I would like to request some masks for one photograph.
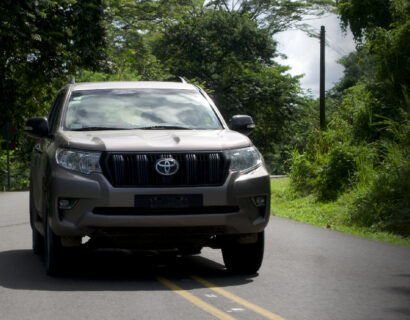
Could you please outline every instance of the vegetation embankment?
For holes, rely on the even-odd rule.
[[[272,192],[271,201],[271,213],[276,216],[293,220],[332,230],[343,232],[370,239],[388,242],[401,245],[410,246],[410,239],[395,234],[382,231],[377,231],[371,228],[357,225],[352,222],[350,218],[350,211],[353,207],[350,196],[346,195],[333,202],[328,202],[318,201],[314,195],[309,195],[301,196],[294,193],[291,188],[289,178],[282,178],[280,179],[273,179],[271,183]]]
[[[410,94],[410,7],[407,1],[385,1],[385,5],[380,7],[370,7],[358,0],[344,0],[339,2],[337,8],[345,26],[350,26],[357,43],[357,51],[342,59],[341,63],[345,66],[345,77],[328,93],[329,119],[326,131],[312,130],[306,134],[307,138],[301,148],[294,147],[290,151],[291,156],[290,185],[291,191],[301,197],[309,196],[321,203],[340,205],[348,201],[349,206],[344,219],[349,225],[364,228],[374,233],[383,232],[395,234],[410,239]]]

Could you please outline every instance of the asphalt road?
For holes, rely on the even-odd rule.
[[[204,249],[201,255],[185,258],[141,255],[124,252],[79,253],[61,278],[46,277],[41,259],[31,252],[31,235],[28,219],[28,192],[15,192],[11,193],[0,193],[0,320],[73,319],[219,319],[367,319],[410,319],[410,248],[381,243],[273,217],[267,230],[265,260],[258,276],[250,277],[228,275],[224,268],[219,250]]]

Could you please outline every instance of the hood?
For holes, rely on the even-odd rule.
[[[245,147],[252,145],[249,138],[237,132],[229,130],[111,130],[109,131],[60,131],[56,136],[57,143],[63,147],[67,147],[76,149],[102,151],[145,151],[154,152],[167,151],[171,152],[184,151],[217,151]]]

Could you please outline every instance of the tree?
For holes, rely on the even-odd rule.
[[[377,5],[372,1],[370,6],[370,1],[348,0],[339,0],[337,4],[337,8],[342,20],[342,24],[345,28],[350,27],[357,41],[362,42],[369,52],[375,68],[374,78],[369,77],[368,88],[379,102],[373,105],[374,113],[382,116],[393,117],[401,117],[400,112],[397,112],[400,106],[402,107],[408,96],[408,91],[410,87],[410,23],[409,19],[410,15],[410,7],[407,0],[378,0]]]
[[[366,47],[362,46],[358,47],[356,51],[352,52],[338,60],[338,63],[344,67],[344,74],[340,81],[336,83],[334,87],[330,91],[330,95],[333,96],[340,97],[346,89],[352,87],[358,83],[361,79],[366,78],[370,78],[374,77],[375,70],[373,58],[368,51]]]
[[[2,98],[0,103],[1,125],[7,122],[13,122],[20,127],[26,118],[45,106],[44,103],[48,103],[58,86],[80,67],[87,67],[93,69],[100,69],[104,56],[105,43],[104,38],[105,33],[102,23],[104,6],[102,0],[79,1],[73,0],[62,0],[50,1],[46,0],[26,1],[5,0],[0,3],[0,41],[1,45],[0,58],[0,94]]]
[[[272,150],[274,143],[281,141],[286,121],[292,117],[296,105],[299,101],[298,95],[300,91],[297,77],[293,77],[285,72],[289,69],[280,65],[272,60],[276,55],[276,44],[267,30],[258,28],[257,23],[246,16],[235,12],[230,12],[223,10],[206,10],[194,16],[188,16],[180,23],[172,25],[165,31],[163,37],[156,42],[154,52],[173,76],[181,76],[203,83],[208,91],[210,91],[225,118],[229,118],[234,114],[246,113],[252,115],[257,123],[257,128],[252,138],[265,154]]]
[[[11,153],[12,180],[12,187],[16,188],[27,187],[28,180],[27,164],[34,141],[27,141],[22,130],[25,120],[31,116],[46,115],[50,103],[54,97],[57,90],[81,67],[86,67],[92,70],[104,69],[105,55],[105,30],[103,25],[104,11],[104,5],[102,0],[76,1],[78,0],[2,0],[0,6],[0,127],[7,123],[12,123],[17,131],[17,149]],[[4,166],[4,152],[0,150],[0,167]],[[4,174],[0,173],[0,179],[4,179]]]
[[[271,35],[283,31],[294,28],[303,29],[301,30],[309,31],[308,25],[300,22],[307,16],[319,16],[333,9],[333,0],[214,0],[208,2],[206,6],[220,10],[224,10],[230,12],[236,12],[242,15],[246,15],[250,20],[257,21],[260,28],[268,30]]]
[[[389,28],[390,25],[393,19],[393,15],[391,10],[392,0],[337,0],[337,10],[340,16],[342,22],[342,26],[345,31],[349,26],[356,40],[360,41],[365,33],[368,36],[375,27]]]
[[[106,5],[106,9],[104,13],[104,26],[106,33],[107,46],[105,51],[107,55],[107,64],[110,68],[104,72],[90,72],[90,70],[80,70],[76,76],[80,81],[134,80],[163,80],[169,77],[168,73],[159,62],[152,52],[151,43],[154,39],[158,38],[165,28],[170,24],[174,24],[181,20],[182,16],[194,8],[201,7],[204,1],[200,0],[145,0],[141,1],[129,0],[105,0]]]

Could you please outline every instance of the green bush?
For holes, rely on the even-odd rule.
[[[293,192],[304,195],[314,193],[315,189],[315,182],[317,175],[318,165],[310,160],[307,153],[300,153],[296,148],[291,151],[291,160],[292,164],[290,170],[289,175],[291,179],[291,188]]]
[[[301,153],[296,149],[291,150],[291,166],[290,170],[291,186],[295,192],[303,195],[311,193],[315,194],[319,200],[323,201],[334,200],[350,185],[350,177],[355,175],[355,155],[357,151],[356,147],[350,145],[345,135],[341,134],[342,131],[334,130],[330,130],[323,132],[317,130],[311,133],[309,137],[303,153]]]
[[[336,146],[326,155],[325,162],[320,168],[318,172],[318,176],[316,182],[316,187],[319,199],[324,201],[331,200],[336,200],[339,194],[341,194],[350,184],[350,178],[355,172],[355,148],[352,147],[346,144],[340,144]]]
[[[29,166],[27,162],[23,161],[16,156],[16,151],[11,149],[10,154],[10,190],[23,190],[28,188],[29,184]],[[0,150],[0,191],[7,190],[8,185],[7,160],[7,150]]]
[[[386,142],[383,144],[388,144],[388,151],[382,164],[375,169],[367,168],[372,174],[364,173],[358,183],[356,188],[352,194],[353,199],[351,207],[351,222],[361,226],[371,227],[378,231],[387,231],[402,235],[406,237],[410,237],[410,154],[408,146],[404,148],[392,142]]]

